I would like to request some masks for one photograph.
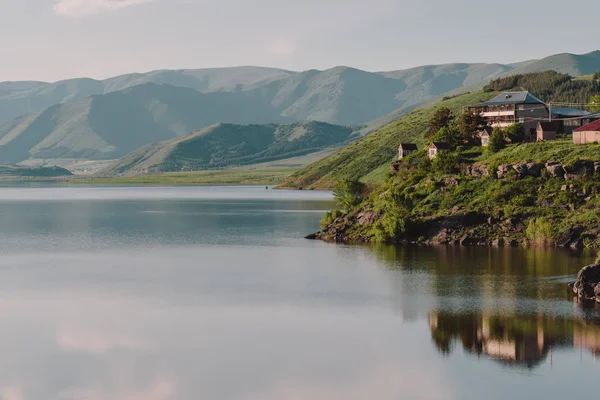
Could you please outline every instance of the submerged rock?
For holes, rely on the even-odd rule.
[[[600,303],[600,263],[596,263],[583,268],[578,274],[575,282],[569,285],[569,286],[580,300],[592,300]]]

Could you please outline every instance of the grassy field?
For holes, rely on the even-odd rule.
[[[401,142],[413,142],[422,147],[425,143],[428,122],[433,114],[441,107],[448,107],[456,113],[460,113],[464,106],[488,100],[498,94],[494,92],[486,93],[479,92],[457,96],[434,105],[411,113],[366,136],[362,139],[351,144],[339,151],[293,174],[282,186],[292,188],[309,188],[317,189],[332,188],[338,180],[345,178],[360,179],[365,182],[383,183],[389,169],[389,165],[397,156],[398,147]]]
[[[73,179],[66,182],[73,184],[100,184],[123,185],[223,185],[231,184],[252,185],[275,185],[281,183],[291,174],[297,170],[297,168],[268,168],[270,169],[204,171],[198,172],[155,174],[131,177],[90,178],[88,179]]]

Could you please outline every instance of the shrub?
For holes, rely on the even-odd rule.
[[[432,167],[433,171],[443,174],[455,174],[461,172],[461,167],[462,161],[458,153],[454,152],[444,151],[440,151],[437,155],[432,162]]]
[[[345,210],[348,211],[362,202],[363,198],[363,192],[365,188],[365,184],[357,180],[348,179],[344,179],[337,182],[334,189],[333,194],[337,204]]]
[[[333,210],[331,211],[326,213],[325,215],[320,222],[320,225],[322,229],[324,229],[331,224],[338,218],[344,215],[343,214],[340,210]]]
[[[505,130],[506,135],[511,142],[516,143],[523,142],[524,140],[524,128],[523,124],[519,123],[515,123],[507,127]]]
[[[534,245],[542,246],[549,245],[553,244],[556,236],[553,228],[551,223],[543,218],[535,218],[530,221],[527,227],[526,231],[526,235],[529,241]]]

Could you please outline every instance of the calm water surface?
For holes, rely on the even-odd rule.
[[[303,236],[318,229],[319,218],[332,205],[330,192],[282,192],[253,187],[149,188],[23,187],[0,189],[0,338],[0,399],[103,399],[245,399],[268,400],[291,399],[557,399],[586,396],[596,392],[600,368],[593,354],[600,354],[600,319],[598,311],[579,307],[566,293],[565,284],[594,255],[552,251],[504,249],[340,246],[304,240]]]

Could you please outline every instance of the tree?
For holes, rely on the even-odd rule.
[[[505,148],[506,144],[504,134],[499,128],[494,128],[490,137],[490,139],[488,149],[493,153],[495,153]]]
[[[513,143],[523,142],[524,138],[524,134],[525,132],[524,127],[522,123],[516,123],[509,126],[505,129],[505,133],[508,138]]]
[[[593,80],[600,81],[600,71],[596,72],[593,76]]]
[[[347,179],[343,179],[336,183],[333,193],[336,203],[346,211],[348,211],[362,202],[363,198],[363,192],[365,188],[365,184],[357,180]]]
[[[471,143],[474,142],[477,137],[477,133],[486,123],[484,119],[480,114],[474,113],[468,111],[464,111],[456,120],[456,128],[459,130],[463,137],[463,140]]]
[[[589,102],[590,106],[590,108],[589,106],[591,112],[600,112],[600,95],[596,95],[591,97]]]
[[[449,126],[451,122],[456,118],[450,109],[446,107],[442,107],[436,111],[432,117],[429,122],[429,136],[433,136],[441,129]]]
[[[451,127],[442,127],[433,137],[433,141],[440,142],[444,142],[448,143],[453,147],[459,146],[463,143],[463,139],[462,135],[458,130]]]

